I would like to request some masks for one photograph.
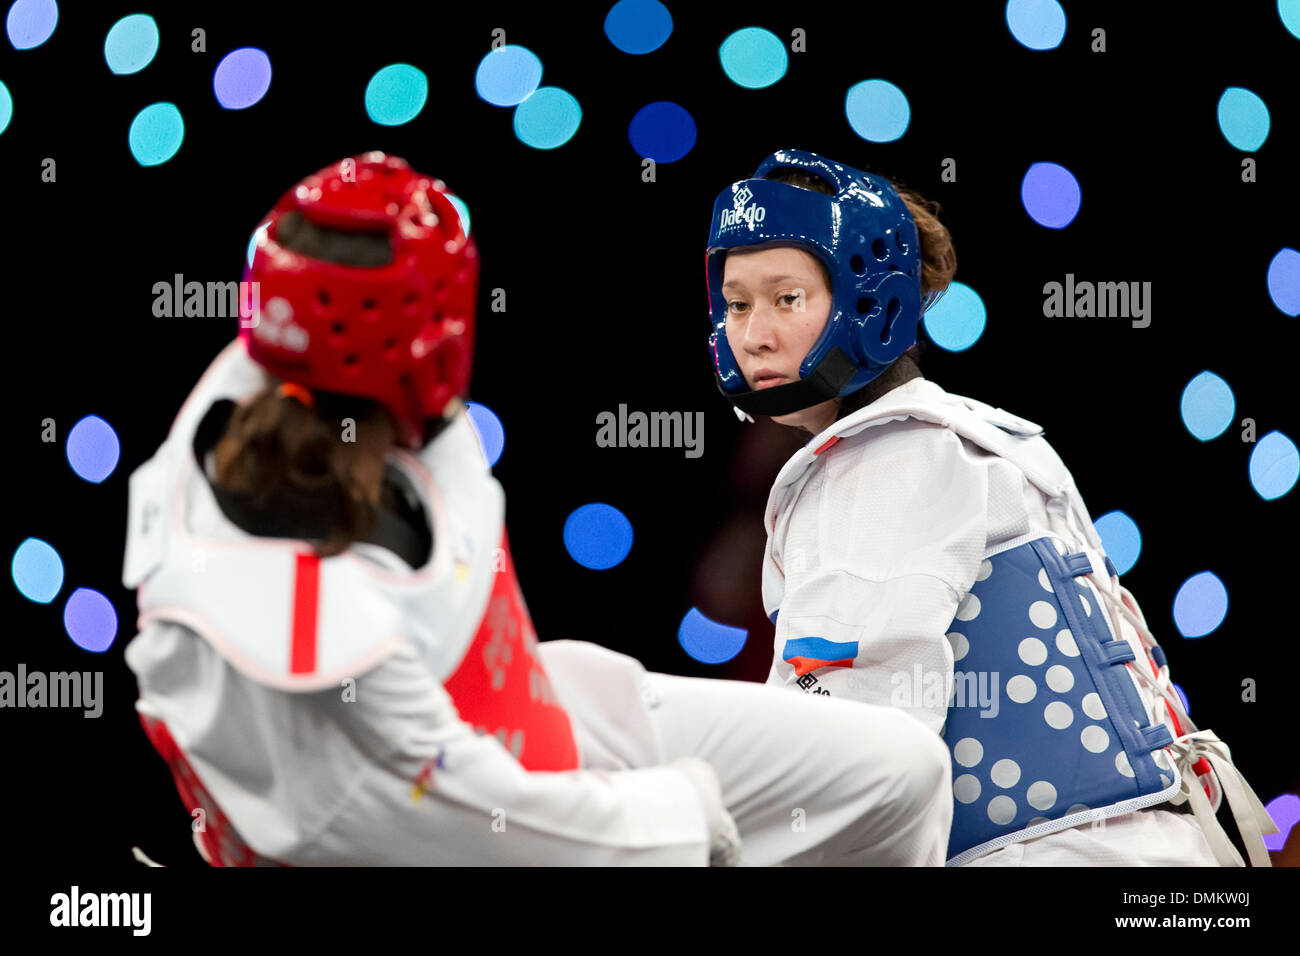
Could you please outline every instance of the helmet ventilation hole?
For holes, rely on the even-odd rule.
[[[891,263],[889,266],[889,271],[900,271],[899,265]]]
[[[857,303],[857,310],[860,315],[866,315],[876,310],[878,306],[877,300],[870,297],[861,297]]]
[[[850,267],[856,274],[861,275],[865,274],[866,270],[866,263],[862,256],[855,254],[850,258]]]
[[[886,244],[881,238],[877,238],[872,241],[872,250],[873,254],[877,259],[882,261],[889,257],[889,253]]]
[[[343,334],[345,330],[345,326],[343,322],[337,321],[331,325],[331,330],[334,334],[339,335]]]
[[[892,337],[892,329],[895,321],[901,311],[901,304],[897,298],[891,298],[886,307],[886,320],[881,330],[880,341],[882,345],[888,345]]]
[[[322,288],[317,290],[317,294],[316,295],[319,302],[324,306],[328,306],[331,300],[329,292]]]
[[[907,245],[900,230],[895,232],[895,233],[895,243],[898,249],[906,254],[907,249]]]

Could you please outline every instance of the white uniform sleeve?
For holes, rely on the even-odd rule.
[[[798,684],[803,669],[803,689],[906,710],[938,734],[945,723],[954,667],[952,647],[946,637],[961,600],[973,584],[986,546],[988,470],[979,453],[946,428],[911,421],[841,442],[822,463],[823,475],[796,500],[785,546],[786,586],[777,618],[774,662],[768,683]],[[811,658],[841,659],[852,658],[852,666],[825,665],[808,670]],[[791,559],[794,548],[803,548],[808,567],[801,571]],[[808,637],[830,643],[799,642]]]
[[[179,624],[153,623],[127,647],[126,657],[141,686],[137,709],[163,719],[211,795],[252,849],[281,862],[300,865],[706,865],[709,853],[709,819],[721,815],[721,796],[710,768],[673,765],[626,771],[527,772],[494,737],[479,735],[459,718],[451,698],[411,647],[401,651],[356,680],[354,696],[341,689],[298,695],[259,685],[232,667],[201,637]]]
[[[945,636],[959,602],[950,585],[940,579],[916,574],[876,582],[842,571],[827,571],[808,581],[781,609],[777,626],[778,659],[768,682],[797,683],[796,665],[782,659],[800,638],[815,637],[846,647],[845,654],[852,659],[852,667],[828,665],[804,671],[816,680],[803,679],[808,688],[840,697],[906,710],[938,734],[946,719],[949,683],[953,670],[953,651]]]

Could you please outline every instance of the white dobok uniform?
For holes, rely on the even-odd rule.
[[[955,659],[965,653],[953,622],[974,583],[989,572],[987,556],[1046,534],[1087,555],[1093,569],[1103,568],[1102,546],[1069,472],[1033,423],[945,390],[920,376],[898,386],[816,435],[784,465],[771,491],[765,515],[768,537],[763,566],[763,596],[767,613],[775,619],[775,654],[767,683],[814,695],[907,709],[937,735],[943,734],[952,693],[923,695],[918,677],[936,675],[952,686]],[[1224,787],[1236,814],[1241,803],[1253,862],[1269,865],[1258,834],[1271,832],[1271,822],[1215,737],[1201,732],[1184,740],[1180,770],[1198,792],[1192,763],[1212,752],[1216,775],[1200,776],[1213,807],[1198,793],[1184,794],[1178,805],[1190,800],[1196,814],[1172,812],[1170,802],[1089,822],[984,852],[968,865],[1243,865],[1213,816]],[[945,422],[961,407],[994,423],[1013,461],[963,436]],[[1131,673],[1151,722],[1167,725],[1173,738],[1196,730],[1184,713]],[[1106,612],[1120,601],[1145,628],[1132,595],[1104,572],[1086,578],[1093,606]],[[1113,613],[1140,666],[1155,670],[1128,614]],[[1167,667],[1160,667],[1157,683],[1168,689]]]
[[[649,674],[632,658],[580,641],[537,642],[515,578],[504,533],[504,496],[463,411],[421,452],[391,451],[388,460],[416,488],[433,532],[433,555],[415,570],[386,548],[358,542],[338,556],[321,558],[301,541],[250,535],[224,514],[192,449],[197,426],[218,399],[247,400],[270,380],[236,339],[215,359],[186,402],[157,454],[133,473],[124,584],[139,588],[139,632],[125,652],[138,681],[140,722],[171,769],[182,798],[197,820],[195,843],[213,864],[637,864],[704,865],[725,805],[744,841],[739,863],[942,865],[951,813],[949,756],[942,743],[911,714],[844,701],[813,701],[758,684]]]

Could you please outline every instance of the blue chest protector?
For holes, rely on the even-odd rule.
[[[1001,846],[1167,800],[1180,790],[1180,778],[1173,761],[1153,754],[1173,742],[1165,725],[1152,725],[1124,664],[1136,658],[1129,643],[1114,638],[1093,592],[1075,578],[1092,570],[1087,554],[1060,554],[1051,537],[1040,537],[988,556],[950,628],[949,639],[954,646],[955,679],[943,738],[952,755],[954,814],[947,865],[959,865]],[[991,684],[998,707],[981,707],[974,691],[979,681]]]
[[[947,864],[959,866],[1000,847],[1168,801],[1180,804],[1185,774],[1195,816],[1221,865],[1243,865],[1215,818],[1223,783],[1254,865],[1270,865],[1261,834],[1278,832],[1267,811],[1233,765],[1226,746],[1210,731],[1199,731],[1172,694],[1160,691],[1183,731],[1177,742],[1163,722],[1152,723],[1133,678],[1166,670],[1165,654],[1139,620],[1140,657],[1136,659],[1133,645],[1112,631],[1112,611],[1134,624],[1132,604],[1121,611],[1114,605],[1128,600],[1065,465],[1042,438],[1042,427],[998,408],[961,396],[928,397],[897,388],[846,420],[836,437],[907,418],[943,425],[979,447],[1015,464],[1069,531],[1064,537],[1041,527],[988,548],[973,583],[959,605],[947,636],[953,648],[954,678],[942,736],[952,757],[954,808]],[[803,455],[806,468],[822,449]]]

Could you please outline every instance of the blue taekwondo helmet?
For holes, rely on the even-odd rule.
[[[803,150],[778,150],[763,160],[751,177],[725,188],[715,201],[706,255],[706,271],[712,332],[709,339],[719,388],[741,413],[783,416],[838,396],[847,396],[870,382],[916,342],[920,316],[938,295],[932,294],[922,303],[920,245],[914,221],[900,196],[886,179]],[[831,278],[832,307],[822,333],[800,364],[799,380],[757,391],[749,389],[726,337],[727,302],[721,290],[726,250],[769,243],[793,245],[806,249],[825,265]],[[767,178],[780,170],[802,169],[826,181],[834,190],[833,196]]]

